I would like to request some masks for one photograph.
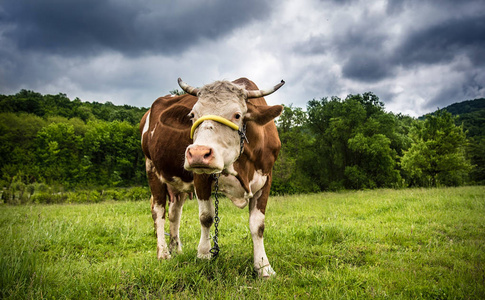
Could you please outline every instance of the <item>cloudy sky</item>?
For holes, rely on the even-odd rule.
[[[253,0],[238,1],[210,0],[0,0],[0,94],[14,94],[23,88],[46,94],[67,93],[68,98],[147,107],[157,98],[178,87],[176,78],[181,77],[190,85],[201,86],[215,80],[248,77],[261,88],[273,86],[283,78],[287,84],[266,100],[271,104],[284,104],[305,107],[309,100],[371,91],[384,102],[388,111],[418,116],[455,102],[485,97],[485,0],[378,0],[374,1],[344,0],[298,0],[293,1]]]

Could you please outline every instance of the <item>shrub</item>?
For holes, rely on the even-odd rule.
[[[68,198],[67,194],[61,193],[60,193],[38,192],[34,194],[31,199],[33,203],[42,204],[46,204],[65,203]]]

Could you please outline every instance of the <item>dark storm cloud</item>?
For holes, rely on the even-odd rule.
[[[147,54],[169,54],[178,53],[201,39],[216,39],[231,32],[235,28],[254,19],[261,18],[269,14],[268,2],[255,0],[247,1],[226,1],[222,0],[206,2],[200,1],[178,2],[172,1],[119,1],[85,0],[81,1],[55,0],[40,1],[36,0],[4,0],[0,6],[0,37],[11,42],[18,50],[27,51],[53,53],[65,56],[86,55],[94,55],[105,50],[120,52],[126,55],[135,56]]]
[[[413,31],[406,37],[401,45],[395,58],[396,62],[404,65],[427,64],[432,64],[450,61],[456,57],[462,55],[468,57],[473,64],[482,65],[485,63],[485,14],[473,17],[469,17],[447,20],[442,23],[434,25],[428,28]]]
[[[484,2],[470,1],[459,2],[461,6],[455,1],[399,1],[388,1],[387,10],[388,16],[376,16],[370,18],[364,13],[359,17],[352,19],[345,20],[345,25],[348,29],[333,32],[330,36],[313,37],[303,44],[295,47],[296,51],[313,55],[331,52],[335,54],[342,66],[342,74],[345,78],[367,83],[374,83],[393,76],[400,67],[408,68],[420,65],[429,65],[449,63],[460,57],[466,57],[474,66],[483,66],[485,62],[485,6]],[[396,38],[386,27],[389,23],[384,23],[384,18],[397,18],[390,15],[400,12],[405,9],[422,10],[424,6],[434,4],[433,9],[437,15],[442,15],[444,10],[454,9],[456,16],[436,21],[418,18],[412,25],[403,27],[403,31],[393,46],[388,46]],[[399,19],[395,19],[395,23],[399,23]],[[447,14],[453,15],[453,13],[445,12]]]
[[[422,9],[423,7],[428,6],[433,7],[437,14],[441,10],[453,12],[458,12],[463,11],[463,9],[467,7],[471,7],[480,8],[483,4],[483,0],[459,0],[461,1],[453,0],[387,0],[387,4],[386,9],[387,13],[391,14],[400,13],[405,9],[412,10]]]
[[[342,75],[347,78],[365,82],[376,82],[392,74],[392,70],[389,66],[388,55],[383,48],[383,44],[387,41],[387,36],[380,31],[379,19],[356,18],[354,19],[348,19],[337,25],[343,25],[344,28],[339,28],[328,35],[312,36],[304,42],[295,46],[294,51],[309,55],[322,55],[326,54],[335,55],[338,61],[342,66]],[[349,4],[350,0],[346,3],[336,2],[339,5]]]
[[[392,68],[388,64],[386,60],[382,57],[381,53],[375,52],[365,51],[357,53],[353,53],[343,66],[342,70],[342,74],[347,78],[354,79],[365,82],[375,82],[383,79],[387,77],[392,74]]]
[[[370,22],[368,21],[360,20],[342,35],[334,38],[332,43],[336,44],[336,49],[342,61],[342,73],[344,77],[365,82],[376,82],[392,74],[392,69],[389,67],[387,59],[388,55],[385,51],[383,46],[388,38],[378,30],[379,26],[377,21]]]
[[[287,79],[285,93],[277,93],[271,98],[273,102],[304,106],[309,99],[334,95],[342,97],[350,93],[375,92],[394,112],[404,112],[417,116],[453,102],[485,97],[485,0],[375,0],[371,1],[357,0],[247,1],[201,0],[0,0],[0,94],[14,93],[23,88],[45,93],[62,92],[87,101],[109,100],[120,104],[127,103],[146,106],[155,98],[177,87],[175,78],[180,76],[196,85],[218,79],[245,76],[262,85],[274,77]]]

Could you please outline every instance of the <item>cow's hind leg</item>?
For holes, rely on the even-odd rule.
[[[249,214],[249,225],[252,238],[253,242],[254,256],[254,267],[259,277],[269,277],[276,274],[274,270],[272,269],[265,251],[263,237],[264,230],[265,210],[267,199],[262,191],[258,191],[250,201]]]
[[[165,239],[165,234],[164,230],[166,210],[167,190],[167,185],[161,182],[155,172],[151,162],[148,158],[146,161],[147,171],[147,175],[152,195],[150,199],[151,205],[152,217],[154,221],[154,225],[157,239],[157,255],[158,259],[166,259],[170,258],[170,254]]]
[[[165,205],[166,200],[164,201],[160,201],[161,199],[157,197],[152,194],[151,199],[151,205],[152,217],[154,221],[154,225],[157,239],[157,259],[169,259],[170,255],[169,250],[166,243],[164,230],[166,210]]]
[[[180,193],[171,189],[169,186],[168,189],[170,198],[169,209],[170,233],[170,240],[169,249],[171,253],[175,252],[180,253],[182,252],[182,244],[180,240],[179,230],[180,226],[180,221],[182,213],[183,206],[186,199],[187,195],[186,193]]]

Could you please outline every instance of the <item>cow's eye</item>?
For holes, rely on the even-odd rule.
[[[241,114],[237,113],[234,115],[235,120],[236,118],[237,120],[241,118]]]

